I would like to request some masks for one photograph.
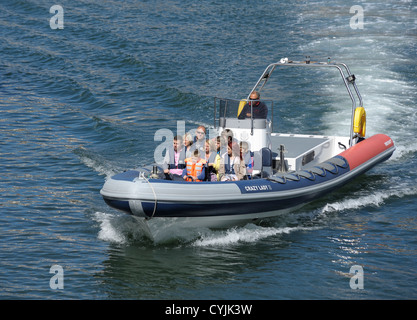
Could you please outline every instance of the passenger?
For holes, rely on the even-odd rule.
[[[183,141],[186,157],[187,158],[188,158],[192,156],[193,152],[196,148],[195,149],[195,145],[193,145],[193,139],[191,135],[191,134],[188,133],[184,135],[184,137]]]
[[[221,151],[222,142],[221,142],[223,138],[221,136],[217,136],[215,139],[216,143],[216,152],[215,163],[217,168],[217,181],[221,180],[220,179],[219,174],[221,159],[222,156]]]
[[[259,101],[260,97],[260,96],[259,92],[255,91],[253,91],[250,95],[250,100],[257,100],[255,101],[250,101],[246,103],[238,117],[240,119],[251,118],[251,104],[252,106],[252,118],[255,119],[267,119],[268,109],[264,102]]]
[[[205,171],[205,167],[206,161],[200,157],[200,153],[197,149],[193,151],[193,156],[189,158],[185,159],[186,168],[183,171],[182,176],[184,180],[189,181],[195,181],[199,182],[204,180],[206,175]]]
[[[233,142],[234,141],[233,136],[233,131],[230,129],[224,129],[221,134],[221,136],[225,138],[227,143],[228,144]]]
[[[206,139],[205,148],[205,158],[207,165],[207,170],[206,172],[208,181],[217,181],[218,179],[218,173],[220,165],[220,157],[217,152],[217,148],[215,146],[215,142],[214,140]]]
[[[221,181],[236,181],[241,180],[245,177],[246,173],[246,168],[245,163],[241,157],[239,145],[236,143],[232,143],[228,145],[227,153],[222,157],[222,162],[221,162],[219,175]]]
[[[205,152],[205,148],[206,132],[206,128],[203,126],[199,126],[196,131],[196,136],[195,134],[194,142],[195,148],[199,150],[200,154],[204,154]]]
[[[236,141],[235,140],[233,137],[233,131],[230,129],[225,129],[221,132],[220,147],[220,151],[219,153],[220,157],[224,157],[222,156],[227,153],[227,146],[232,143]]]
[[[244,141],[241,141],[240,144],[240,150],[242,157],[243,161],[244,160],[246,168],[246,172],[249,179],[250,179],[252,174],[253,170],[254,159],[253,154],[249,149],[249,147],[248,142]]]
[[[185,148],[183,148],[182,140],[182,136],[175,136],[173,142],[173,147],[169,148],[166,153],[163,163],[163,168],[165,175],[168,179],[172,179],[173,177],[169,175],[172,175],[177,177],[181,177],[183,170],[185,167]]]
[[[216,150],[218,155],[220,155],[221,145],[221,136],[218,136],[215,138],[216,142]]]

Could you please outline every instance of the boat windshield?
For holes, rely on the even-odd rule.
[[[222,126],[222,122],[229,118],[244,120],[248,120],[253,122],[253,120],[264,119],[268,120],[268,122],[272,122],[273,116],[273,100],[253,100],[243,99],[239,100],[237,99],[233,99],[215,98],[214,105],[214,127]]]

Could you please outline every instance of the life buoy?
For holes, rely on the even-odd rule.
[[[243,108],[246,104],[248,102],[244,99],[242,99],[239,103],[238,111],[237,116],[239,117],[240,114],[243,109]]]
[[[358,107],[355,109],[353,125],[353,130],[359,137],[364,138],[366,133],[366,113],[364,107]]]

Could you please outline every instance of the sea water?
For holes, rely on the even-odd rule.
[[[372,299],[417,299],[416,265],[417,261],[417,196],[416,61],[416,1],[260,1],[90,1],[2,0],[0,9],[0,299]],[[152,163],[155,149],[159,142],[154,140],[155,131],[164,128],[175,131],[178,121],[184,121],[188,131],[201,124],[211,127],[213,96],[244,99],[266,66],[283,58],[302,61],[308,55],[312,61],[344,61],[356,76],[367,114],[367,136],[379,133],[389,134],[398,148],[391,158],[339,190],[287,216],[271,221],[222,230],[196,229],[162,229],[151,237],[135,218],[115,211],[105,205],[99,193],[105,179],[122,170]],[[348,135],[351,102],[338,75],[326,70],[276,70],[261,96],[274,100],[274,130],[278,132]]]

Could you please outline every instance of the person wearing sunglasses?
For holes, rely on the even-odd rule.
[[[249,118],[258,119],[267,119],[268,109],[265,103],[259,100],[260,96],[259,92],[255,91],[253,91],[250,95],[250,100],[246,103],[238,117],[240,119],[245,119]]]
[[[205,127],[201,125],[196,129],[194,141],[195,148],[199,150],[200,154],[205,154],[205,149],[206,133],[206,129]]]

